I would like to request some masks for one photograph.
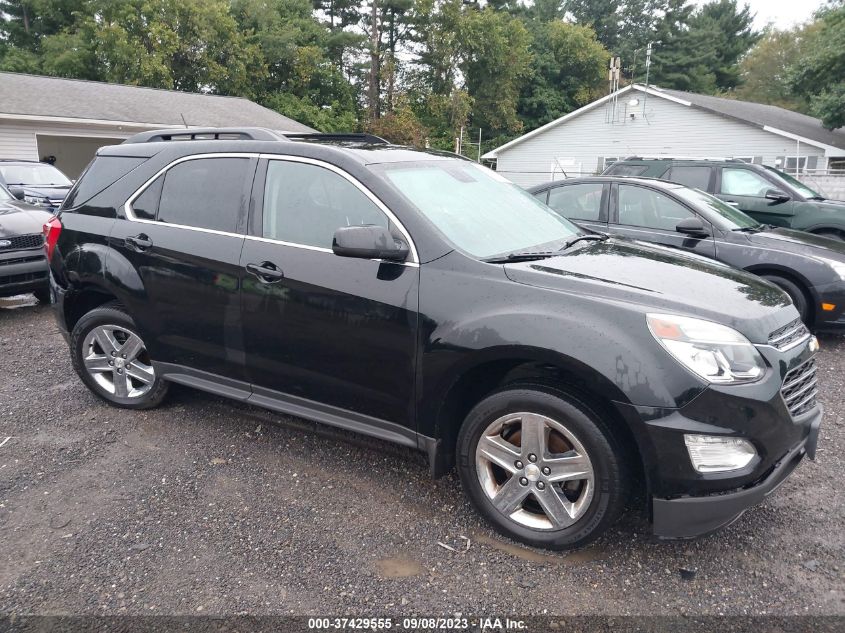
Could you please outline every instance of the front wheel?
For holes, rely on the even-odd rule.
[[[505,535],[529,545],[554,549],[568,549],[583,546],[598,537],[619,517],[627,501],[629,481],[624,451],[601,416],[576,396],[531,386],[503,390],[484,399],[467,416],[458,438],[459,471],[465,492],[481,514]]]
[[[809,323],[810,315],[809,303],[802,289],[795,283],[791,280],[777,275],[763,275],[763,278],[782,289],[790,298],[799,314],[802,321],[809,326],[813,324]]]
[[[145,345],[132,318],[115,303],[88,312],[78,321],[71,334],[71,350],[74,369],[83,381],[94,393],[112,404],[126,408],[145,409],[157,406],[166,394],[169,384],[156,374]]]

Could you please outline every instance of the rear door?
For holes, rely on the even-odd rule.
[[[547,200],[542,200],[562,216],[573,221],[586,228],[603,232],[607,230],[607,199],[609,195],[609,185],[601,182],[590,182],[569,184],[564,183],[549,190]]]
[[[738,208],[760,222],[777,226],[791,227],[795,204],[793,200],[782,202],[771,200],[765,197],[767,191],[774,189],[782,190],[782,187],[759,172],[742,166],[719,167],[718,187],[716,195],[727,203]]]
[[[715,259],[715,246],[712,225],[683,204],[666,194],[646,186],[636,184],[614,183],[611,198],[610,222],[607,230],[614,234],[633,239],[656,243],[684,251],[692,252]],[[677,232],[675,228],[679,222],[691,218],[699,218],[710,231],[710,237],[695,237]]]
[[[111,257],[109,264],[118,279],[131,279],[131,272],[118,267],[134,268],[137,287],[127,287],[127,302],[155,362],[176,364],[237,379],[243,379],[243,348],[240,319],[239,276],[249,192],[257,161],[255,156],[237,154],[215,155],[206,154],[179,159],[141,189],[127,204],[126,218],[116,221],[109,241],[122,257]]]
[[[413,253],[405,263],[336,256],[331,248],[335,230],[343,226],[375,224],[389,228],[396,236],[408,241],[387,209],[353,177],[330,164],[303,158],[282,157],[262,160],[254,191],[255,216],[241,258],[242,308],[247,368],[256,402],[272,407],[275,399],[314,408],[349,420],[352,411],[370,428],[395,429],[395,424],[411,428],[414,424],[414,386],[420,269]]]
[[[706,192],[711,192],[715,190],[715,185],[716,177],[715,170],[712,166],[700,165],[691,165],[673,164],[661,177],[661,179],[677,183]]]

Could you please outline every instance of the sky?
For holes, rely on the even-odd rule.
[[[754,27],[763,28],[771,21],[778,28],[784,29],[794,26],[811,18],[812,14],[823,2],[822,0],[744,0],[751,8],[752,12],[757,14]],[[692,0],[696,4],[704,4],[709,0]]]

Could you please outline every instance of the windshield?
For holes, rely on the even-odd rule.
[[[72,183],[65,175],[56,168],[47,164],[34,163],[29,165],[0,166],[0,173],[8,186],[17,185],[42,186],[70,186]]]
[[[782,180],[789,184],[793,189],[797,190],[799,194],[808,199],[824,199],[821,195],[813,190],[797,179],[792,176],[774,168],[765,165],[765,168]]]
[[[459,249],[477,258],[487,258],[495,255],[532,250],[556,250],[581,231],[535,198],[489,169],[476,164],[455,159],[438,161],[388,163],[370,166],[385,176],[392,185],[451,241]]]
[[[738,209],[729,205],[717,198],[700,190],[684,187],[679,187],[672,192],[689,202],[694,206],[704,206],[716,213],[724,220],[725,228],[734,229],[756,228],[761,224]]]

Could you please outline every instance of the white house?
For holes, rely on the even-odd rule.
[[[0,72],[0,158],[39,160],[49,156],[56,156],[55,165],[72,179],[77,177],[93,157],[98,147],[118,143],[137,132],[159,128],[255,126],[290,132],[314,132],[310,128],[244,98],[209,95],[69,79]]]
[[[501,146],[483,156],[486,161],[495,161],[497,171],[519,185],[528,186],[566,177],[595,174],[617,159],[632,156],[655,156],[701,158],[730,157],[783,168],[793,173],[813,172],[827,168],[831,162],[845,160],[845,130],[826,130],[818,119],[772,106],[633,84],[576,110]]]

